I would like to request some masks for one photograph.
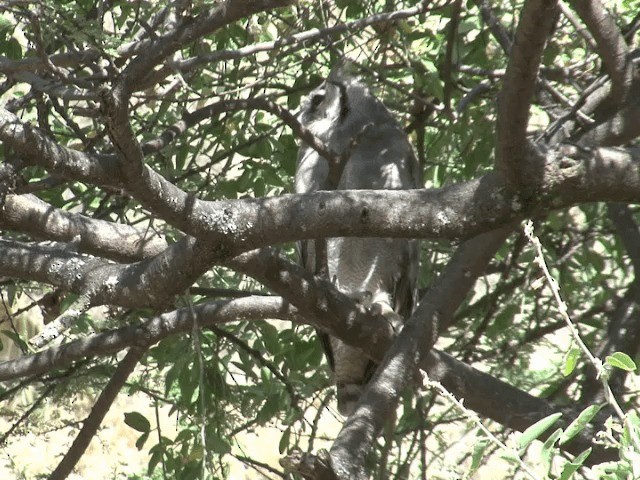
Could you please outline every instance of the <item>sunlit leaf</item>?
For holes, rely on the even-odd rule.
[[[518,446],[520,449],[525,448],[533,441],[535,440],[547,430],[555,424],[562,415],[562,413],[558,412],[550,415],[538,421],[526,429],[521,435],[518,440]]]
[[[575,420],[571,422],[562,435],[559,440],[559,444],[561,445],[567,442],[583,430],[601,409],[603,405],[591,405],[583,410]]]
[[[616,352],[611,355],[606,357],[606,362],[607,364],[620,369],[631,372],[636,371],[637,367],[635,363],[626,353],[622,352]]]

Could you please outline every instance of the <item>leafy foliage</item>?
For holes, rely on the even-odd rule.
[[[209,201],[277,197],[291,192],[299,138],[281,116],[263,109],[229,108],[199,117],[210,106],[224,101],[265,99],[295,113],[306,93],[319,84],[336,62],[346,55],[404,126],[423,165],[425,187],[437,189],[464,184],[495,170],[497,100],[509,59],[481,11],[488,2],[349,1],[297,2],[295,6],[260,10],[212,30],[175,40],[177,48],[153,64],[129,91],[126,125],[143,155],[145,165],[194,199]],[[559,285],[571,319],[585,343],[607,365],[598,373],[574,342],[550,289],[544,284],[533,246],[518,228],[501,247],[438,341],[438,349],[515,387],[549,401],[555,410],[530,421],[510,454],[504,478],[524,476],[522,457],[545,478],[637,478],[640,452],[637,367],[640,338],[637,248],[626,239],[638,237],[638,207],[631,205],[582,202],[567,209],[531,211],[550,272]],[[122,392],[148,397],[150,406],[164,405],[176,422],[176,432],[164,432],[147,412],[127,411],[121,420],[138,434],[135,446],[149,453],[148,469],[135,478],[229,478],[232,458],[265,475],[285,475],[279,465],[267,465],[240,437],[274,425],[282,433],[273,450],[283,454],[299,449],[311,452],[336,433],[322,428],[335,421],[334,386],[313,326],[270,319],[255,321],[247,314],[222,325],[173,333],[150,347]],[[140,2],[83,0],[34,3],[11,1],[0,7],[0,72],[7,76],[0,85],[3,108],[59,145],[101,160],[123,154],[106,119],[104,99],[140,58],[154,53],[155,41],[212,13],[220,2]],[[435,390],[419,389],[403,396],[394,432],[372,452],[367,464],[378,478],[472,477],[496,462],[496,443],[481,429],[470,446],[463,443],[467,420]],[[7,141],[0,145],[0,159],[15,173],[0,176],[0,206],[10,197],[34,195],[52,209],[138,229],[172,247],[185,239],[185,229],[153,210],[126,186],[101,185],[52,165],[25,160],[20,151]],[[550,140],[566,118],[574,119],[586,92],[605,82],[603,60],[568,8],[558,17],[542,58],[538,87],[530,109],[529,138]],[[106,308],[82,311],[63,340],[69,342],[144,321],[179,307],[186,313],[215,299],[274,295],[267,286],[220,262],[198,275],[186,292],[163,292],[162,299],[142,307],[107,302]],[[7,402],[28,390],[38,399],[35,409],[16,401],[2,411],[13,423],[42,433],[73,424],[81,417],[38,428],[35,416],[44,398],[71,412],[77,393],[97,394],[114,375],[121,356],[97,352],[93,357],[0,387],[0,397]],[[2,278],[2,354],[11,346],[23,356],[32,352],[23,313],[40,306],[46,324],[77,308],[83,293],[55,285],[26,267]],[[77,232],[64,239],[39,226],[17,225],[0,212],[1,241],[30,243],[42,239],[65,243],[67,251],[78,251],[136,269],[145,257],[123,259],[87,249]],[[428,291],[460,245],[444,237],[422,242],[421,292]],[[569,456],[563,449],[579,434],[594,438],[601,429],[603,441],[618,450],[617,458],[592,466],[590,448]],[[606,7],[630,46],[637,42],[638,3],[620,0]],[[524,1],[491,2],[491,14],[512,42]],[[613,414],[599,377],[605,375],[626,416],[604,421]],[[374,15],[423,7],[423,11],[396,20],[370,21]],[[508,445],[509,426],[488,421],[488,432]],[[290,242],[273,245],[282,256],[295,261],[295,248]],[[583,133],[590,123],[584,119],[571,134]],[[20,295],[34,299],[28,308],[16,301]],[[293,35],[324,31],[303,41]],[[601,121],[597,108],[589,121]],[[11,441],[11,427],[0,438]],[[516,408],[507,401],[497,409]],[[622,145],[638,146],[635,137]]]

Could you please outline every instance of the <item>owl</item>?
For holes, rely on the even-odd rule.
[[[330,162],[304,143],[300,146],[295,173],[295,193],[303,193],[332,189],[407,189],[422,188],[420,165],[407,136],[392,114],[358,78],[347,73],[342,66],[333,70],[325,81],[307,96],[298,114],[298,120],[326,145],[343,163],[337,185],[329,180]],[[414,304],[419,262],[419,245],[417,240],[385,238],[366,238],[347,237],[326,239],[328,277],[340,291],[366,304],[381,313],[397,328],[411,314]],[[364,387],[375,370],[375,365],[360,350],[322,332],[318,332],[334,375],[337,390],[338,410],[344,417],[351,414]],[[316,274],[314,240],[299,243],[300,259],[305,268]]]

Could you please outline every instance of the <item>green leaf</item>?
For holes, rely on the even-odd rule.
[[[624,424],[622,439],[622,447],[630,447],[628,450],[635,448],[634,445],[640,444],[640,418],[635,411],[629,411],[625,419]],[[636,453],[640,454],[640,452]]]
[[[536,422],[525,430],[520,437],[518,441],[519,449],[526,448],[531,442],[535,440],[543,433],[556,423],[558,419],[562,416],[562,413],[558,412],[550,415]]]
[[[282,406],[282,402],[280,396],[276,393],[269,395],[257,414],[256,419],[259,424],[263,424],[272,419],[280,410]]]
[[[13,22],[5,15],[0,15],[0,34],[10,30],[14,27]]]
[[[139,437],[135,444],[137,449],[140,450],[144,447],[144,445],[149,437],[150,432],[145,432]]]
[[[198,461],[202,459],[204,451],[202,445],[198,445],[193,448],[193,450],[186,456],[185,460],[188,462]],[[215,447],[216,445],[215,441],[210,441],[209,444],[214,452],[218,453]]]
[[[559,440],[559,444],[561,445],[567,442],[584,429],[585,426],[589,423],[602,407],[602,405],[591,405],[583,410],[575,420],[568,426]]]
[[[127,425],[136,430],[140,432],[145,433],[149,432],[151,427],[149,421],[141,413],[137,412],[128,412],[124,414],[124,420]]]
[[[260,325],[261,338],[267,350],[271,352],[275,352],[282,348],[282,344],[280,343],[279,338],[278,330],[271,323],[265,322]]]
[[[289,443],[291,432],[291,428],[287,427],[282,435],[280,440],[279,443],[279,453],[282,454],[286,451],[289,445]]]
[[[66,295],[65,296],[60,303],[60,310],[64,312],[74,304],[78,298],[78,295],[76,294],[71,293]]]
[[[590,447],[575,458],[575,460],[571,462],[568,462],[565,464],[559,480],[569,480],[578,469],[583,463],[590,454],[592,450]]]
[[[4,51],[7,57],[13,60],[20,60],[23,56],[22,52],[22,48],[18,40],[12,37],[5,45]]]
[[[227,441],[215,433],[208,438],[208,445],[212,450],[215,453],[222,455],[229,453],[231,450],[231,445]]]
[[[546,439],[543,445],[540,456],[541,462],[545,467],[546,471],[550,471],[553,456],[556,449],[555,445],[558,440],[564,431],[560,428],[558,428]]]
[[[0,333],[4,334],[6,336],[13,341],[20,350],[24,351],[28,351],[29,349],[29,345],[22,339],[20,335],[15,332],[11,330],[2,330]]]
[[[563,360],[562,375],[566,377],[570,375],[574,370],[577,364],[577,362],[580,356],[580,349],[576,347],[572,347],[566,354]]]
[[[630,372],[636,371],[637,367],[635,363],[626,353],[620,352],[616,352],[611,355],[606,357],[606,363],[611,366]]]
[[[468,475],[470,475],[478,469],[481,464],[485,454],[489,441],[485,438],[479,437],[476,441],[473,448],[471,464],[469,468]]]

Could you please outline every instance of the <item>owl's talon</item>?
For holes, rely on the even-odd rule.
[[[355,300],[361,305],[369,311],[372,307],[373,294],[369,291],[360,291],[350,296]]]
[[[370,307],[369,311],[376,315],[383,316],[389,323],[394,331],[395,332],[399,332],[402,327],[403,321],[402,317],[395,312],[388,303],[376,302]]]

